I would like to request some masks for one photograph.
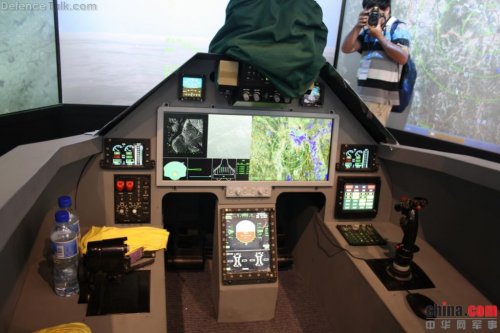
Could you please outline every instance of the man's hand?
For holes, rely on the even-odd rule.
[[[361,11],[358,17],[357,27],[360,28],[365,28],[363,27],[367,26],[368,20],[368,11],[362,10],[364,11]]]
[[[379,40],[384,37],[383,28],[382,30],[383,24],[384,26],[386,22],[386,18],[383,16],[382,15],[379,19],[377,26],[373,26],[367,25],[368,29],[368,33],[373,37],[378,39]]]
[[[361,45],[357,38],[361,31],[367,25],[368,19],[367,11],[362,10],[358,16],[358,20],[354,26],[345,38],[341,48],[342,52],[346,53],[350,53],[360,50]]]

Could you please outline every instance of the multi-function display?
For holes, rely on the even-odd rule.
[[[186,101],[203,101],[205,98],[205,77],[202,75],[187,75],[185,74],[180,76],[179,89],[179,99]]]
[[[380,188],[380,177],[339,177],[337,184],[337,192],[335,212],[335,217],[340,218],[370,218],[375,217],[377,213]]]
[[[221,209],[222,226],[221,230],[222,250],[222,270],[223,282],[226,284],[243,283],[270,282],[276,281],[277,260],[276,255],[275,225],[274,210],[269,208],[254,208],[250,209]]]
[[[257,181],[290,182],[327,182],[330,178],[330,163],[334,122],[333,116],[326,114],[322,117],[308,116],[277,116],[234,114],[213,114],[164,112],[160,131],[163,138],[159,152],[162,163],[160,184],[166,185],[171,181]]]
[[[104,159],[101,163],[102,168],[150,168],[155,164],[150,160],[151,156],[150,147],[150,141],[147,139],[112,138],[106,138],[104,141]]]
[[[336,164],[336,169],[340,171],[351,171],[355,172],[364,171],[375,171],[378,169],[377,156],[377,145],[354,145],[342,144],[340,154],[340,161]]]

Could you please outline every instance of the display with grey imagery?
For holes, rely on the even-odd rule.
[[[190,116],[172,115],[165,119],[165,139],[164,148],[165,156],[172,157],[178,156],[205,157],[206,155],[206,136],[207,116]]]
[[[208,132],[209,134],[207,139],[208,143],[207,153],[207,157],[212,158],[240,158],[249,159],[251,155],[251,145],[252,141],[251,137],[252,131],[252,116],[234,115],[214,115],[210,115],[210,120],[208,124]]]

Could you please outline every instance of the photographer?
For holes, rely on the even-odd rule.
[[[391,26],[396,20],[391,14],[391,0],[363,0],[362,4],[363,8],[359,15],[357,23],[345,38],[341,50],[345,53],[361,52],[361,60],[357,75],[358,79],[358,93],[370,110],[385,127],[393,105],[399,105],[398,83],[401,73],[400,68],[408,61],[410,40],[409,34],[404,23],[400,21],[391,37]]]

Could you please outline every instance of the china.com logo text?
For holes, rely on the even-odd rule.
[[[497,305],[470,305],[466,307],[460,306],[448,305],[446,301],[443,301],[441,305],[436,304],[428,306],[426,309],[426,313],[428,318],[461,318],[465,317],[474,318],[497,318],[498,314]]]

